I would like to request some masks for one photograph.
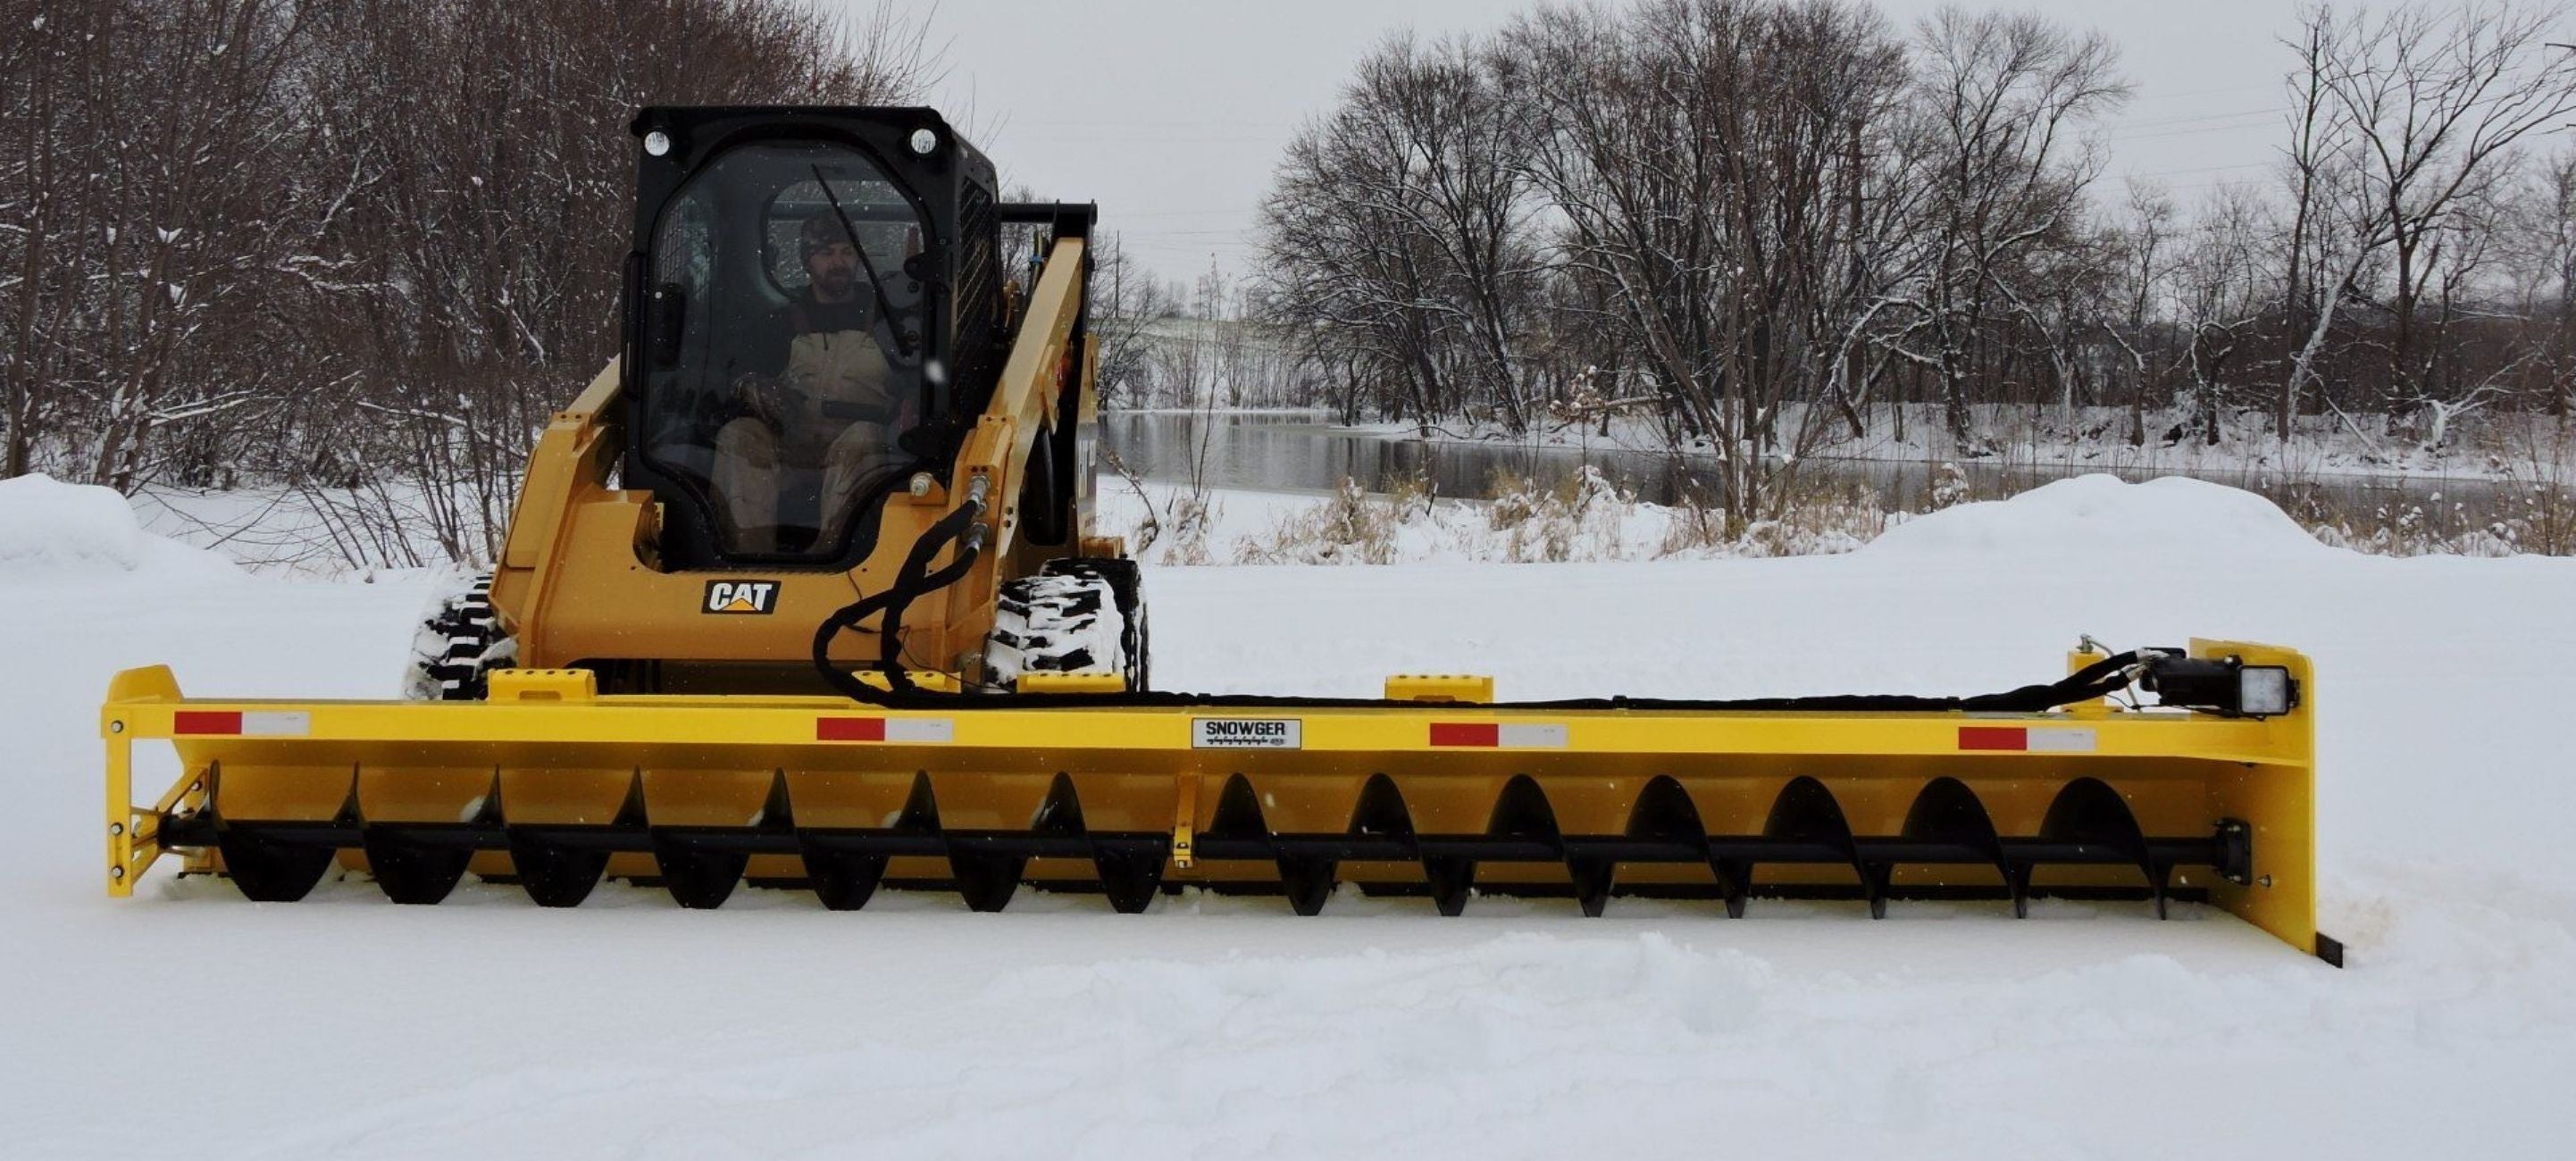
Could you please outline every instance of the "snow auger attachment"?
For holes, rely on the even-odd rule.
[[[600,695],[584,670],[496,670],[484,704],[186,701],[159,667],[120,674],[105,712],[110,797],[108,887],[123,896],[162,853],[184,852],[188,871],[228,873],[252,899],[294,900],[334,873],[367,872],[396,901],[436,902],[470,872],[520,884],[541,905],[577,905],[604,875],[660,884],[684,907],[718,906],[741,884],[808,887],[828,909],[858,909],[881,884],[956,891],[973,910],[1001,910],[1020,885],[1101,893],[1121,912],[1183,885],[1279,895],[1300,915],[1323,911],[1336,885],[1427,896],[1441,914],[1460,914],[1477,892],[1567,896],[1593,916],[1619,895],[1711,898],[1739,916],[1753,897],[1854,898],[1882,916],[1891,900],[1996,898],[2020,915],[2033,896],[2209,901],[2301,948],[2339,962],[2340,946],[2314,931],[2311,675],[2298,653],[2250,644],[2195,641],[2188,655],[2121,659],[2117,672],[1998,696],[2064,700],[2063,708],[2006,712],[1927,708],[1935,699],[1811,699],[1764,708],[1632,701],[1502,709],[1478,679],[1395,677],[1384,703],[1232,699],[1054,707],[998,695],[939,709],[886,709],[841,699]],[[133,742],[170,739],[185,773],[154,805],[130,801]],[[2197,707],[2132,709],[2096,699],[2159,673],[2191,678]],[[2215,676],[2280,703],[2248,707]]]

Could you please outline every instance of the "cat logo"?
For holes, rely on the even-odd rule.
[[[780,587],[779,582],[765,580],[719,581],[708,582],[703,608],[704,612],[712,614],[768,614],[774,612],[776,599]]]

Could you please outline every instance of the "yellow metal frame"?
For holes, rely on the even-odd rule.
[[[1615,833],[1642,785],[1660,775],[1681,780],[1715,833],[1742,827],[1794,776],[1824,776],[1859,833],[1893,833],[1919,788],[1936,776],[1967,781],[2005,834],[2032,833],[2056,791],[2077,777],[2098,776],[2118,789],[2150,833],[2204,834],[2222,817],[2253,825],[2255,883],[2197,882],[2218,905],[2305,951],[2315,952],[2313,676],[2307,659],[2289,649],[2200,640],[2193,655],[2289,666],[2306,700],[2295,712],[2263,720],[2099,708],[2031,715],[1505,709],[1461,699],[1353,709],[1014,708],[1006,698],[954,711],[888,711],[829,697],[590,696],[581,681],[540,675],[519,680],[528,695],[479,703],[200,701],[183,699],[167,668],[132,669],[116,677],[101,719],[107,747],[107,887],[123,896],[163,852],[152,830],[162,812],[204,806],[209,771],[221,769],[228,816],[329,819],[355,780],[370,817],[448,818],[500,778],[514,799],[541,803],[556,821],[603,821],[631,780],[641,780],[655,823],[741,825],[780,776],[796,788],[800,824],[880,826],[917,775],[933,780],[947,826],[1024,827],[1057,775],[1074,780],[1092,828],[1173,833],[1175,879],[1258,878],[1267,871],[1191,858],[1190,838],[1210,824],[1222,782],[1240,775],[1258,787],[1274,831],[1340,831],[1361,783],[1376,773],[1392,776],[1425,833],[1479,832],[1504,781],[1525,774],[1541,783],[1567,833]],[[1194,749],[1194,717],[1295,717],[1302,725],[1298,749]],[[300,711],[310,724],[302,736],[177,736],[180,711]],[[2088,753],[1964,751],[1961,728],[1998,725],[2089,730]],[[818,742],[818,717],[853,716],[950,721],[939,743]],[[1432,746],[1430,726],[1457,722],[1561,726],[1563,744],[1542,748]],[[179,782],[147,808],[132,801],[132,745],[141,740],[172,740],[184,770]],[[1439,689],[1450,696],[1483,691],[1471,682]]]

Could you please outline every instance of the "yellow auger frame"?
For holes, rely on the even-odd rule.
[[[1612,891],[1715,894],[1859,894],[1872,900],[1954,894],[2143,893],[2164,866],[2176,892],[2196,894],[2303,950],[2340,962],[2340,947],[2315,931],[2312,677],[2305,657],[2277,647],[2199,641],[2192,655],[2288,667],[2303,695],[2298,709],[2264,719],[2086,704],[2055,713],[2009,714],[1503,709],[1481,704],[1489,684],[1394,679],[1386,706],[1311,708],[1014,708],[1009,698],[950,710],[885,710],[836,698],[597,694],[583,670],[498,671],[487,703],[185,700],[165,667],[120,673],[102,715],[108,756],[106,886],[123,897],[164,852],[185,848],[188,871],[230,871],[254,897],[295,898],[329,867],[369,869],[395,898],[433,902],[465,871],[519,878],[542,903],[577,902],[601,874],[663,880],[686,905],[713,906],[737,883],[811,882],[830,907],[856,906],[882,880],[952,883],[979,909],[997,909],[1018,882],[1104,890],[1126,911],[1168,883],[1284,889],[1301,912],[1320,907],[1334,882],[1431,891],[1445,912],[1464,905],[1468,887],[1575,894],[1594,913]],[[131,799],[134,742],[172,741],[184,773],[166,794],[142,807]]]

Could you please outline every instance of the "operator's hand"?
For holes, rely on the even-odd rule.
[[[788,409],[782,386],[768,377],[747,372],[737,379],[734,386],[737,397],[750,415],[775,429],[784,430],[784,419]]]

